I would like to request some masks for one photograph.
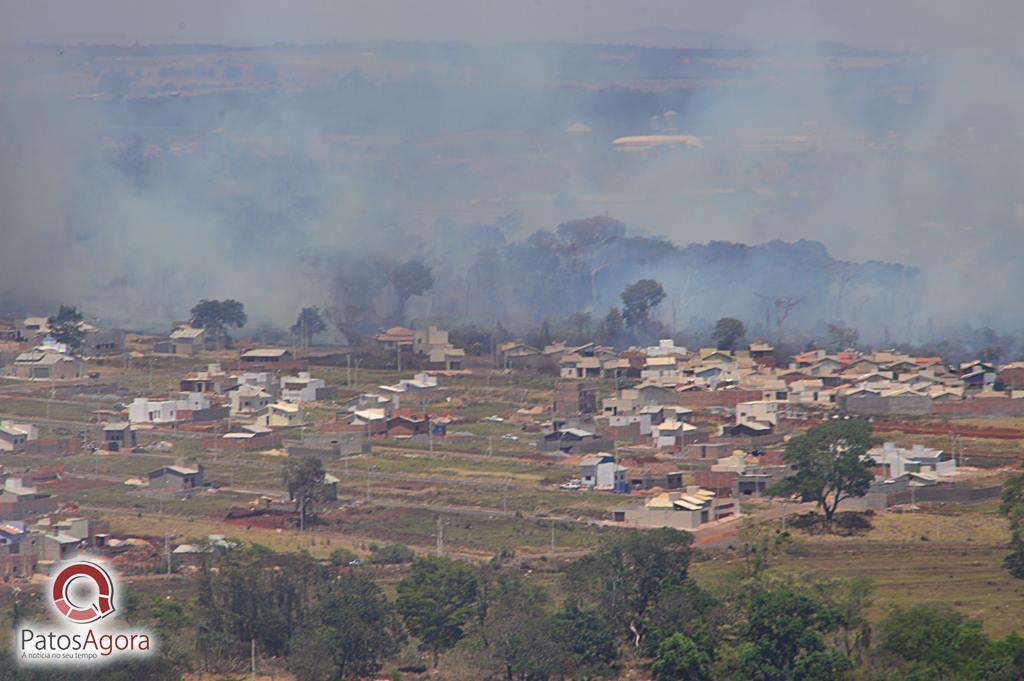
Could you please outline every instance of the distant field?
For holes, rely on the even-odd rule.
[[[877,621],[883,618],[890,607],[937,602],[950,604],[970,616],[983,618],[986,631],[1000,637],[1014,631],[1024,633],[1024,580],[1013,579],[1001,566],[1006,547],[990,544],[881,543],[856,541],[852,542],[800,542],[790,554],[782,557],[774,570],[780,573],[797,574],[816,573],[833,578],[870,577],[874,587],[871,617]],[[729,561],[712,561],[696,564],[693,571],[698,581],[714,586],[737,563]]]

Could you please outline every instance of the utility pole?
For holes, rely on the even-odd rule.
[[[438,557],[443,557],[443,518],[440,516],[438,516],[437,521],[437,549],[436,547]]]
[[[256,681],[257,678],[256,673],[255,648],[255,639],[253,636],[251,639],[251,672],[253,681]]]
[[[401,347],[400,343],[396,343],[397,369],[399,373],[402,371],[402,362]]]
[[[172,567],[170,547],[169,542],[169,535],[165,535],[165,541],[166,567],[166,574],[170,575],[172,571]]]
[[[555,548],[555,522],[552,518],[551,525],[550,546],[550,550],[553,552]]]

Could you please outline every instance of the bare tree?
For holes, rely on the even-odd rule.
[[[842,309],[847,293],[859,275],[859,266],[853,263],[842,261],[837,261],[831,266],[835,290],[835,305],[834,316],[838,319],[842,319]]]
[[[790,313],[802,302],[802,298],[798,297],[787,296],[778,298],[774,301],[774,307],[777,331],[777,336],[776,345],[781,346],[783,338],[784,325]]]

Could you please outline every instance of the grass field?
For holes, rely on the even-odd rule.
[[[771,569],[775,572],[795,576],[817,574],[833,578],[869,577],[873,585],[873,604],[869,613],[875,621],[880,621],[891,607],[930,603],[946,603],[970,616],[983,618],[986,632],[1001,637],[1013,631],[1024,633],[1024,580],[1013,579],[1001,566],[1007,548],[1001,545],[985,544],[887,543],[856,540],[849,542],[800,542]],[[693,571],[698,581],[713,587],[736,565],[736,561],[720,560],[695,564]]]

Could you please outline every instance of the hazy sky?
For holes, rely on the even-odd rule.
[[[635,36],[637,31],[659,29],[650,35],[658,42],[669,42],[666,29],[712,32],[755,42],[841,41],[862,46],[921,49],[1016,46],[1024,4],[1018,0],[681,0],[303,0],[159,0],[0,0],[0,34],[5,40],[116,41],[210,41],[234,43],[315,42],[389,39],[404,40],[446,40],[480,42],[614,39]]]

